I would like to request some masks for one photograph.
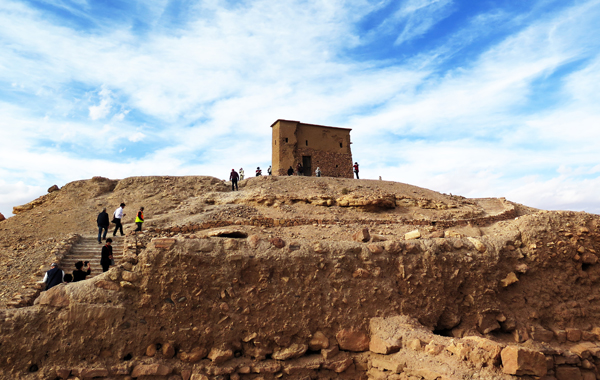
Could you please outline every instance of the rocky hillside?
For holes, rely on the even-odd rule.
[[[539,211],[501,199],[468,199],[394,182],[308,177],[265,177],[242,180],[239,192],[231,192],[228,184],[212,177],[135,177],[118,181],[102,178],[73,182],[28,204],[14,208],[16,215],[0,223],[0,263],[7,268],[0,276],[0,348],[3,354],[0,369],[8,378],[203,379],[510,379],[596,379],[600,363],[600,298],[597,247],[600,241],[599,216],[584,213]],[[111,212],[122,202],[126,202],[126,236],[122,261],[108,272],[87,280],[40,292],[36,285],[51,261],[62,261],[84,236],[96,235],[95,216],[104,206]],[[144,206],[147,220],[142,234],[133,235],[133,218],[139,206]]]

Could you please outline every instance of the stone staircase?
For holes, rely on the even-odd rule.
[[[74,244],[70,251],[61,261],[60,267],[65,273],[71,273],[75,268],[75,263],[79,261],[90,261],[92,271],[90,278],[102,273],[102,268],[100,264],[102,246],[104,246],[104,241],[100,245],[97,240],[97,236],[81,236],[78,242]],[[113,250],[113,259],[117,262],[122,258],[125,239],[125,236],[106,236],[113,240],[112,244]]]

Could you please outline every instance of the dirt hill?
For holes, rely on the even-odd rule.
[[[118,181],[99,177],[73,182],[30,203],[15,208],[15,216],[0,222],[0,264],[7,269],[0,276],[0,369],[7,378],[204,379],[506,379],[510,378],[595,379],[600,361],[600,324],[598,246],[600,218],[587,213],[538,211],[503,199],[468,199],[394,182],[293,176],[252,178],[241,181],[239,192],[231,192],[229,185],[213,177],[134,177]],[[124,250],[121,261],[109,271],[82,282],[61,285],[41,293],[39,282],[51,262],[68,262],[83,238],[97,235],[96,215],[105,206],[111,214],[122,201],[126,203]],[[135,211],[144,205],[146,218],[143,234],[133,234]]]

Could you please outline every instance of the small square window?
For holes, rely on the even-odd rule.
[[[308,141],[307,139],[305,143],[306,145],[307,147],[308,145]]]
[[[344,147],[343,146],[342,142],[341,144],[340,142],[340,148]]]
[[[285,142],[288,143],[288,138],[285,138]]]

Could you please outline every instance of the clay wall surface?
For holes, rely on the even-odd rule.
[[[302,156],[310,156],[312,161],[310,173],[305,171],[305,175],[314,175],[315,168],[320,167],[323,176],[352,178],[352,158],[350,144],[350,129],[330,127],[309,124],[305,124],[295,121],[279,120],[272,125],[273,130],[272,153],[272,165],[274,175],[287,175],[287,171],[290,166],[295,170],[298,163],[302,163]]]

